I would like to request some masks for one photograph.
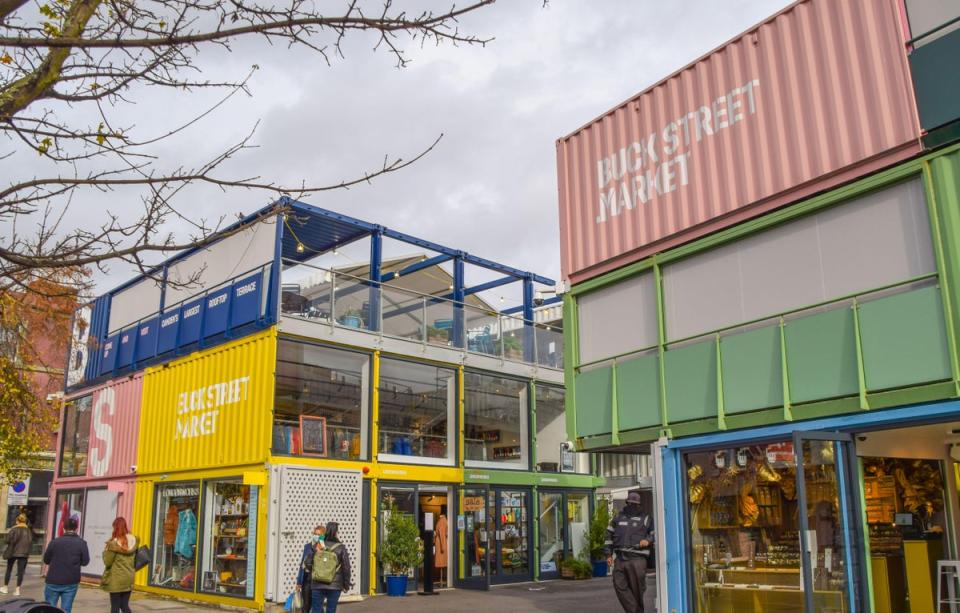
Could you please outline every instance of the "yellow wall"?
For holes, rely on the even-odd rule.
[[[201,351],[164,365],[148,368],[144,377],[137,470],[140,475],[265,462],[269,456],[276,361],[276,329],[271,329],[207,350]]]
[[[207,593],[153,587],[148,585],[152,565],[136,573],[135,584],[139,590],[191,601],[221,604],[264,611],[266,570],[267,524],[267,512],[269,504],[269,490],[266,471],[263,465],[252,465],[213,469],[188,471],[156,477],[141,478],[136,481],[133,532],[149,543],[149,547],[154,551],[153,535],[157,527],[153,525],[154,515],[154,495],[156,486],[172,482],[242,478],[247,484],[260,486],[258,498],[256,554],[253,559],[256,563],[254,596],[252,600]],[[202,525],[203,507],[198,512],[198,536],[202,530],[210,530],[209,526]],[[206,496],[202,494],[200,505],[206,504]],[[200,574],[198,571],[196,585],[199,591]]]

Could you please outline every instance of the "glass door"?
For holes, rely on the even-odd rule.
[[[539,496],[539,520],[538,524],[539,538],[539,558],[540,578],[545,579],[554,579],[560,577],[560,566],[564,558],[565,542],[565,521],[563,515],[563,494],[558,492],[548,492],[540,491]]]
[[[493,494],[485,487],[465,487],[460,489],[459,510],[457,521],[457,542],[463,544],[459,548],[458,568],[455,583],[456,587],[466,589],[488,589],[490,584],[491,563],[490,559],[491,545],[494,541],[495,523],[495,513],[490,511]]]
[[[490,562],[494,576],[492,580],[496,583],[505,583],[519,581],[526,581],[532,578],[530,562],[531,541],[529,515],[530,491],[515,489],[496,489],[490,499],[489,507],[492,513],[495,509],[496,528],[494,537],[496,542]]]
[[[859,588],[861,572],[859,561],[862,555],[859,522],[855,519],[860,517],[855,500],[850,491],[853,478],[850,459],[853,458],[851,436],[842,433],[796,432],[793,440],[797,466],[797,484],[799,508],[802,581],[806,611],[857,613],[861,610]]]

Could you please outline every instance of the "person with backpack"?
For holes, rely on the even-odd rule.
[[[4,557],[7,561],[4,582],[0,589],[0,594],[8,594],[7,585],[10,581],[15,564],[17,569],[17,581],[14,595],[19,597],[33,537],[33,533],[27,524],[27,516],[21,512],[16,518],[16,525],[8,531],[5,539],[6,543]]]
[[[314,555],[311,582],[312,592],[311,596],[312,604],[311,613],[335,613],[342,591],[348,590],[352,587],[350,562],[348,553],[338,537],[338,522],[328,522],[325,532],[324,547],[315,551]],[[324,611],[324,602],[327,606]]]
[[[127,523],[123,517],[117,517],[113,523],[113,530],[111,539],[106,544],[102,555],[105,568],[101,580],[101,589],[109,593],[111,606],[110,613],[132,613],[129,604],[136,570],[135,565],[135,559],[138,546],[138,538],[129,533]]]
[[[315,552],[324,548],[325,530],[325,526],[321,525],[317,525],[314,530],[311,540],[304,545],[299,572],[296,581],[295,589],[301,594],[301,612],[308,613],[311,611],[312,596],[311,581],[311,576],[313,568],[313,560]]]
[[[43,599],[50,605],[57,606],[58,602],[65,613],[71,613],[81,577],[81,567],[86,566],[90,561],[87,544],[77,533],[79,522],[77,516],[67,516],[62,522],[64,534],[50,541],[43,555],[43,563],[48,565]]]

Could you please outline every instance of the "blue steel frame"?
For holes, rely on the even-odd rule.
[[[691,601],[693,582],[689,555],[692,550],[688,530],[690,524],[685,489],[685,472],[683,454],[693,450],[739,446],[777,439],[790,439],[795,432],[830,431],[850,433],[913,426],[960,419],[960,401],[949,401],[908,406],[807,421],[795,421],[766,427],[724,432],[672,440],[661,451],[663,478],[662,498],[666,517],[677,517],[681,520],[657,528],[666,548],[665,568],[669,608],[678,611],[694,611],[695,603]],[[850,500],[851,489],[857,496],[855,484],[851,483],[841,491],[846,508],[859,508],[860,500]],[[857,565],[862,569],[868,561],[861,558]]]
[[[301,241],[294,233],[285,231],[288,213],[304,223],[314,219],[329,222],[330,230],[327,235],[331,238],[322,244],[309,245],[299,260],[343,246],[367,236],[371,239],[369,268],[370,288],[368,320],[374,328],[379,320],[380,296],[376,289],[379,284],[453,259],[454,290],[441,298],[454,300],[454,342],[456,346],[463,346],[463,301],[469,295],[518,281],[523,282],[523,304],[520,308],[504,310],[503,314],[523,313],[527,327],[532,326],[534,303],[534,283],[551,286],[555,284],[554,280],[529,272],[524,271],[384,227],[285,197],[247,216],[224,229],[218,234],[226,234],[284,211],[282,219],[277,217],[274,259],[270,265],[269,289],[265,314],[257,323],[257,327],[266,327],[278,321],[285,246],[295,245]],[[210,244],[181,252],[149,270],[147,274],[138,276],[120,285],[91,303],[98,325],[91,326],[92,351],[86,375],[77,389],[88,386],[107,376],[99,375],[99,346],[107,337],[111,297],[136,284],[146,276],[160,274],[165,282],[170,265],[214,244]],[[439,254],[395,272],[382,274],[382,241],[385,237],[420,247]],[[471,287],[465,286],[465,268],[467,264],[502,273],[503,277]],[[532,362],[535,351],[532,335],[527,334],[524,349],[524,358]],[[162,313],[166,305],[166,286],[161,286],[158,315]],[[226,339],[236,336],[228,319]],[[131,366],[135,369],[157,360],[148,360],[139,364],[135,361]],[[136,360],[138,338],[135,334],[133,352]],[[550,304],[560,299],[551,299],[543,304]],[[205,312],[206,300],[201,306]],[[201,340],[204,333],[201,322]]]

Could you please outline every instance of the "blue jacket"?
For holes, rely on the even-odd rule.
[[[197,535],[197,520],[191,509],[185,509],[179,513],[178,527],[174,547],[174,552],[179,555],[185,558],[190,558],[194,557]]]
[[[43,555],[43,562],[48,565],[46,583],[54,585],[70,585],[79,584],[81,576],[81,567],[90,563],[90,557],[86,542],[75,533],[67,533],[52,540],[48,545]]]

